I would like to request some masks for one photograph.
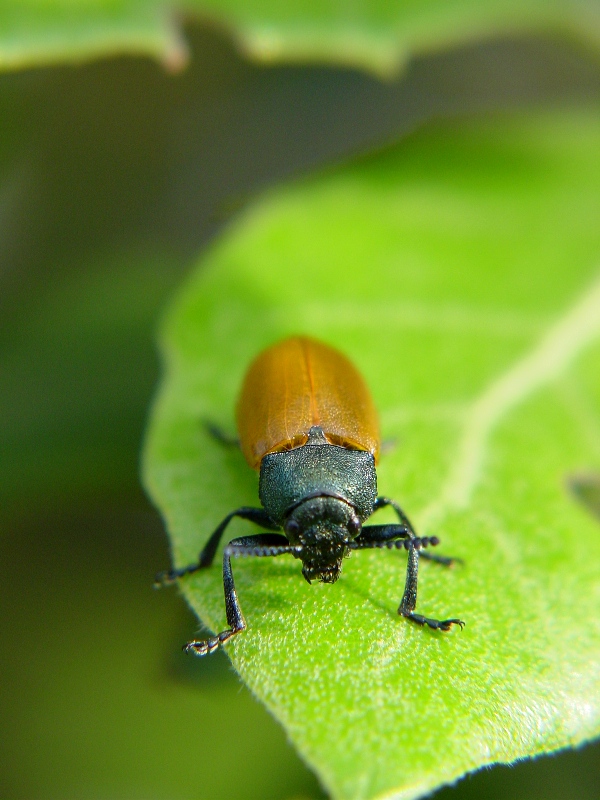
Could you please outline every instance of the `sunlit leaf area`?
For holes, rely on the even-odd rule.
[[[595,3],[297,3],[38,2],[0,4],[0,540],[1,582],[0,797],[9,800],[59,798],[374,800],[430,796],[446,800],[595,800],[599,783],[600,555],[600,21]],[[418,627],[397,615],[406,567],[405,551],[354,552],[336,584],[307,584],[295,559],[237,559],[233,570],[248,628],[218,652],[200,660],[180,647],[226,626],[220,562],[155,592],[154,573],[192,562],[222,517],[241,505],[258,505],[257,478],[239,452],[207,434],[206,419],[235,437],[235,399],[248,363],[263,347],[300,332],[343,350],[363,374],[379,411],[385,445],[378,468],[379,492],[400,501],[421,535],[440,537],[439,553],[461,559],[450,569],[425,561],[420,568],[418,611],[466,621],[446,633]],[[230,536],[256,532],[249,521],[236,520]],[[391,522],[394,515],[382,509],[372,522]]]

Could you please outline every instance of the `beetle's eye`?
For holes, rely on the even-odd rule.
[[[298,534],[300,529],[299,523],[296,520],[292,519],[286,523],[285,528],[286,532],[291,535],[294,536]]]
[[[352,516],[349,520],[347,526],[348,532],[351,534],[357,534],[361,528],[361,524],[359,518],[356,516]]]

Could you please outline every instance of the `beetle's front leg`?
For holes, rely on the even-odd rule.
[[[218,634],[205,640],[188,642],[183,648],[186,652],[191,652],[199,656],[210,654],[246,628],[246,623],[242,613],[235,587],[231,565],[231,556],[256,556],[260,557],[275,556],[293,552],[294,548],[282,534],[264,534],[242,537],[232,540],[225,549],[223,556],[223,580],[227,623],[229,627]]]
[[[393,540],[404,540],[392,543],[403,546],[408,552],[407,574],[404,593],[398,610],[399,614],[421,625],[426,625],[433,629],[448,631],[453,624],[463,627],[465,622],[455,618],[442,620],[426,617],[415,612],[417,597],[419,556],[422,549],[430,544],[437,545],[439,541],[436,537],[417,537],[407,517],[402,513],[402,525],[364,526],[355,544],[354,549],[372,548],[390,546]],[[392,505],[391,501],[384,504]]]
[[[441,620],[426,617],[422,615],[415,613],[417,598],[417,592],[419,557],[419,550],[411,538],[408,543],[408,558],[407,573],[404,593],[398,611],[399,614],[407,618],[420,625],[426,625],[433,629],[448,631],[453,624],[459,625],[462,629],[465,623],[461,620],[456,618]]]

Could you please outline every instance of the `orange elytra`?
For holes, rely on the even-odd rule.
[[[311,427],[319,426],[329,443],[350,449],[370,452],[377,462],[380,445],[378,415],[369,391],[361,375],[351,362],[337,350],[312,338],[296,336],[281,341],[260,353],[250,366],[246,374],[238,400],[236,416],[241,448],[246,460],[253,469],[259,469],[264,456],[271,453],[294,449],[307,443]]]

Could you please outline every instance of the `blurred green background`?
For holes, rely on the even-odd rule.
[[[152,592],[152,576],[170,563],[167,543],[159,518],[139,488],[138,463],[147,410],[160,374],[153,340],[161,310],[192,263],[255,194],[289,176],[341,160],[409,134],[439,116],[484,114],[497,108],[600,102],[600,58],[565,35],[493,38],[414,58],[401,76],[386,83],[357,70],[319,66],[260,66],[245,59],[223,30],[195,22],[184,29],[191,57],[186,70],[171,74],[151,58],[128,56],[1,74],[0,78],[0,540],[2,633],[0,695],[0,798],[319,798],[319,784],[287,744],[284,733],[240,683],[223,654],[196,661],[180,653],[180,645],[196,633],[197,623],[174,591]],[[600,798],[600,748],[594,744],[579,751],[483,772],[437,794],[441,798]]]

